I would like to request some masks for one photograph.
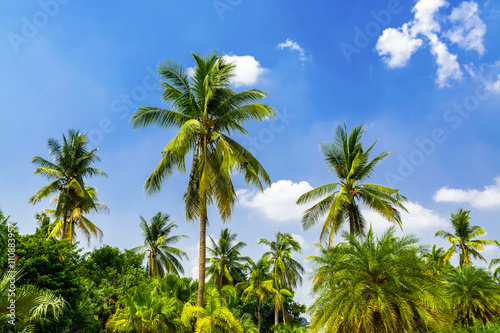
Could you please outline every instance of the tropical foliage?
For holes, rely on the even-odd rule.
[[[364,242],[345,232],[342,236],[345,241],[332,248],[319,247],[321,255],[308,258],[314,263],[316,273],[313,280],[313,288],[316,298],[311,308],[313,319],[311,327],[314,331],[343,332],[365,333],[372,332],[406,332],[445,328],[447,320],[446,312],[441,311],[447,307],[446,293],[438,287],[444,282],[429,270],[428,266],[420,255],[423,249],[418,245],[417,238],[411,235],[397,238],[393,227],[378,238],[370,228]]]

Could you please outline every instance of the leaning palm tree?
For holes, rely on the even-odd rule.
[[[240,255],[240,250],[247,245],[243,242],[236,242],[237,234],[232,233],[228,228],[222,229],[218,240],[216,242],[210,235],[209,237],[211,241],[211,247],[206,247],[212,257],[206,259],[209,266],[207,269],[207,273],[210,277],[209,282],[216,284],[219,290],[225,285],[235,285],[236,283],[244,281],[248,264],[252,260],[248,257]]]
[[[235,65],[227,62],[222,55],[211,54],[203,58],[196,54],[192,54],[196,62],[191,76],[187,69],[174,61],[169,61],[164,64],[160,64],[158,72],[164,78],[162,100],[171,104],[171,110],[149,107],[140,107],[131,118],[134,128],[140,128],[152,125],[167,129],[178,128],[178,133],[164,149],[160,163],[145,182],[144,189],[149,194],[159,192],[164,182],[174,171],[185,172],[185,157],[192,152],[191,170],[184,198],[187,220],[200,219],[199,283],[198,306],[203,306],[205,280],[206,248],[206,229],[208,222],[207,207],[215,202],[223,222],[229,219],[237,197],[231,178],[233,172],[243,173],[246,183],[252,184],[263,190],[263,184],[270,184],[270,178],[258,160],[246,149],[229,136],[234,133],[246,135],[248,131],[242,126],[247,122],[257,120],[262,121],[275,116],[275,111],[271,106],[254,103],[266,97],[268,93],[255,89],[236,93],[231,88],[231,81],[234,76]]]
[[[181,238],[188,238],[188,235],[171,235],[172,230],[178,227],[174,221],[170,222],[170,215],[159,212],[151,219],[150,224],[141,216],[140,226],[143,232],[144,240],[144,245],[139,246],[131,249],[142,254],[148,252],[146,268],[149,276],[156,278],[165,276],[165,272],[177,274],[185,272],[179,260],[188,259],[187,255],[184,251],[170,245],[177,243]]]
[[[376,142],[366,150],[362,146],[361,139],[365,126],[356,126],[348,137],[346,125],[337,127],[334,142],[322,143],[321,148],[325,160],[330,169],[336,174],[339,182],[320,186],[304,194],[297,200],[297,204],[304,204],[323,197],[323,199],[304,212],[302,219],[302,226],[305,231],[316,224],[320,218],[326,214],[326,218],[320,236],[320,240],[325,239],[329,233],[329,245],[332,246],[333,238],[347,221],[350,233],[354,235],[363,235],[366,224],[360,209],[360,203],[375,211],[388,220],[402,228],[402,222],[398,209],[406,211],[403,204],[407,199],[399,194],[399,190],[375,184],[363,184],[362,182],[369,178],[378,164],[391,153],[385,152],[379,155],[370,161],[369,156]]]
[[[263,244],[269,247],[269,250],[263,254],[264,258],[270,261],[274,278],[274,288],[278,290],[283,289],[291,289],[297,286],[297,284],[302,282],[302,275],[304,271],[303,266],[292,257],[293,252],[301,253],[302,251],[300,244],[288,233],[276,232],[276,240],[270,241],[264,238],[258,239],[258,244]],[[275,315],[275,325],[278,325],[278,310],[280,307],[284,309],[281,301],[282,297],[281,293],[274,293]],[[285,321],[285,317],[283,314],[283,321]]]
[[[364,242],[346,232],[341,235],[346,242],[330,248],[320,247],[320,256],[307,257],[312,261],[316,272],[313,282],[313,292],[316,297],[310,309],[312,316],[311,331],[365,333],[408,332],[421,331],[419,327],[427,332],[431,329],[446,329],[446,312],[442,310],[447,306],[443,280],[440,276],[433,274],[421,256],[422,249],[418,244],[418,239],[412,235],[396,238],[394,228],[389,229],[378,239],[370,227]]]
[[[461,209],[456,213],[452,213],[450,219],[453,229],[453,233],[441,230],[435,233],[435,236],[447,239],[451,246],[447,252],[453,255],[458,252],[460,264],[470,265],[472,261],[472,258],[477,259],[478,258],[486,262],[486,259],[479,252],[483,251],[485,245],[492,245],[496,244],[495,241],[479,239],[476,238],[487,234],[482,227],[475,225],[470,225],[470,211]]]
[[[38,166],[34,173],[51,180],[51,183],[45,186],[29,199],[30,203],[34,204],[51,195],[57,194],[53,199],[57,207],[52,212],[55,218],[60,220],[60,227],[58,233],[61,239],[67,239],[72,241],[75,227],[89,231],[92,236],[100,236],[100,230],[90,221],[79,218],[82,214],[100,210],[100,206],[96,204],[96,196],[94,188],[86,186],[85,180],[94,176],[107,176],[104,172],[91,166],[101,159],[97,154],[97,149],[89,150],[89,141],[87,135],[74,130],[69,130],[68,135],[63,135],[62,145],[58,140],[52,139],[48,140],[49,153],[52,158],[52,162],[38,156],[33,156],[32,163]],[[79,226],[80,223],[86,225]]]

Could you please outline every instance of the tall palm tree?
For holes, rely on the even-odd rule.
[[[227,62],[222,55],[210,54],[204,58],[196,54],[192,54],[196,62],[191,77],[188,70],[175,61],[169,61],[164,64],[160,64],[158,72],[164,78],[162,100],[171,104],[171,110],[149,107],[140,107],[131,118],[134,128],[140,128],[152,125],[167,129],[178,128],[178,133],[162,152],[161,161],[145,183],[144,188],[148,195],[160,191],[163,183],[174,171],[185,172],[185,157],[192,152],[191,170],[184,198],[187,220],[200,219],[199,279],[198,306],[203,306],[205,280],[206,248],[206,229],[208,221],[207,208],[210,204],[215,203],[224,222],[229,219],[237,197],[231,178],[232,172],[238,172],[244,175],[245,182],[256,186],[262,190],[264,184],[270,185],[271,181],[266,171],[252,154],[229,136],[233,133],[249,134],[243,126],[247,122],[257,120],[262,121],[275,116],[275,111],[271,106],[254,103],[268,96],[266,92],[255,89],[236,93],[231,88],[231,80],[234,76],[235,65]]]
[[[209,237],[211,241],[211,247],[206,247],[212,257],[208,258],[206,262],[210,265],[207,269],[207,274],[211,276],[208,282],[216,284],[219,290],[225,285],[235,285],[236,283],[244,281],[248,264],[252,260],[248,257],[240,255],[240,250],[247,245],[243,242],[236,242],[237,234],[232,233],[228,228],[224,229],[222,229],[218,240],[216,242],[210,235]]]
[[[98,149],[89,150],[89,141],[87,135],[74,130],[69,130],[67,136],[63,134],[62,145],[58,140],[52,139],[48,140],[49,153],[52,158],[52,162],[36,155],[32,159],[32,163],[38,166],[34,173],[51,180],[51,183],[45,186],[29,199],[30,203],[34,204],[51,195],[56,194],[53,199],[57,207],[51,211],[55,218],[59,220],[58,234],[61,239],[67,239],[71,242],[75,234],[75,229],[80,228],[87,237],[94,236],[99,237],[103,233],[90,221],[82,215],[91,212],[107,211],[107,207],[96,203],[97,197],[95,188],[86,186],[85,179],[97,176],[107,176],[104,172],[92,166],[95,162],[100,161],[100,157],[96,154]]]
[[[367,333],[405,332],[424,331],[446,328],[446,314],[443,310],[447,304],[444,282],[440,276],[433,274],[421,256],[422,248],[418,246],[418,239],[412,235],[396,238],[394,228],[389,229],[379,239],[375,236],[370,227],[364,242],[346,232],[342,234],[345,242],[331,248],[320,248],[321,255],[307,258],[312,261],[316,272],[313,283],[313,291],[316,297],[310,309],[312,314],[311,331]]]
[[[356,126],[348,137],[346,125],[337,127],[334,142],[324,142],[321,146],[325,161],[330,168],[336,175],[340,182],[322,185],[304,194],[297,200],[297,204],[304,204],[323,197],[321,201],[305,211],[302,218],[302,228],[306,230],[315,225],[322,216],[327,215],[320,236],[320,240],[325,239],[329,233],[329,245],[331,246],[335,236],[346,221],[349,225],[350,233],[354,235],[363,235],[365,230],[365,222],[360,209],[360,203],[375,211],[388,220],[402,228],[402,222],[398,209],[406,210],[403,204],[407,199],[399,194],[399,190],[379,185],[362,183],[371,176],[376,166],[391,153],[384,152],[369,162],[369,155],[376,142],[371,145],[366,151],[361,142],[364,126]]]
[[[149,276],[156,277],[163,277],[165,272],[177,274],[184,273],[183,267],[179,260],[188,259],[187,255],[184,251],[170,245],[177,243],[180,239],[189,237],[186,235],[171,235],[172,230],[178,226],[174,221],[170,222],[170,215],[159,212],[151,219],[150,224],[141,216],[140,226],[143,232],[144,240],[144,244],[133,249],[135,251],[144,254],[148,251],[147,260],[147,264],[146,268]]]
[[[478,258],[486,262],[486,260],[479,252],[484,250],[484,245],[492,245],[497,244],[493,241],[489,240],[476,239],[487,234],[482,227],[475,225],[470,225],[470,211],[461,209],[456,213],[452,213],[450,219],[453,229],[453,233],[441,230],[435,233],[435,236],[447,239],[451,246],[448,251],[451,255],[458,253],[460,264],[470,265],[472,261],[471,258],[477,259]]]
[[[485,269],[463,264],[457,267],[453,267],[448,274],[446,287],[448,294],[451,298],[452,311],[455,321],[463,326],[471,326],[476,320],[480,320],[484,323],[500,316],[500,287]]]
[[[251,262],[251,273],[247,282],[242,282],[236,285],[237,289],[243,290],[242,294],[242,298],[246,304],[251,296],[256,296],[257,302],[257,324],[258,332],[260,332],[261,324],[261,313],[260,304],[266,297],[274,295],[279,292],[273,287],[273,280],[270,271],[270,262],[263,258],[255,263]]]
[[[276,239],[272,241],[262,238],[258,240],[258,244],[263,244],[269,247],[269,251],[264,253],[263,257],[270,261],[274,278],[274,288],[278,290],[283,289],[291,289],[297,286],[297,284],[302,282],[302,275],[304,271],[303,266],[292,257],[293,252],[301,253],[302,251],[300,244],[288,233],[277,232],[276,235]],[[282,297],[279,292],[274,294],[275,312],[275,325],[278,325],[278,309],[283,306],[279,301]],[[283,314],[283,321],[285,321],[285,317]]]

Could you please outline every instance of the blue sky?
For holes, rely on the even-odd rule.
[[[275,183],[261,195],[244,185],[240,177],[234,178],[241,198],[228,225],[248,245],[245,254],[257,259],[265,249],[255,244],[259,237],[272,238],[277,229],[293,233],[305,245],[300,260],[314,253],[313,242],[318,241],[319,229],[300,230],[300,214],[306,207],[295,207],[294,200],[307,189],[335,180],[322,160],[318,144],[332,140],[335,126],[366,124],[364,139],[366,146],[379,139],[374,152],[393,151],[372,177],[372,182],[397,187],[409,200],[409,214],[404,217],[404,232],[417,232],[425,243],[446,246],[444,241],[432,237],[435,231],[447,227],[448,215],[461,207],[472,210],[472,223],[484,226],[492,239],[499,238],[500,188],[500,130],[500,45],[500,3],[492,1],[447,1],[443,0],[316,2],[222,0],[218,1],[151,2],[110,4],[97,1],[46,0],[27,2],[7,0],[0,3],[0,105],[1,119],[0,208],[20,225],[22,234],[35,231],[35,213],[49,207],[48,201],[31,206],[27,199],[47,182],[33,174],[32,155],[47,157],[47,138],[59,138],[71,128],[89,132],[93,145],[101,147],[98,167],[109,174],[109,178],[88,181],[99,189],[100,200],[111,208],[110,215],[93,216],[93,220],[104,232],[104,243],[129,249],[140,244],[139,214],[148,219],[159,211],[169,213],[179,224],[178,232],[191,236],[180,244],[192,259],[184,265],[187,276],[196,273],[198,224],[185,222],[181,199],[186,183],[186,175],[171,176],[161,193],[148,199],[141,191],[144,181],[158,163],[161,151],[175,133],[155,128],[133,131],[128,120],[137,106],[162,106],[155,69],[160,61],[173,58],[188,67],[194,65],[190,52],[203,54],[216,49],[237,62],[239,71],[234,89],[260,88],[270,92],[267,102],[281,113],[275,121],[247,125],[252,135],[237,139],[254,151]],[[223,226],[214,209],[211,213],[209,234],[216,235]],[[366,216],[379,232],[390,225],[368,211]],[[307,301],[307,283],[299,291],[299,300]],[[499,257],[500,250],[487,249],[486,258]]]

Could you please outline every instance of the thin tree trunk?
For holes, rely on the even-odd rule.
[[[261,317],[260,306],[260,302],[258,298],[257,299],[257,315],[258,323],[257,321],[258,332],[260,333],[261,323]]]
[[[283,320],[283,324],[286,324],[285,314],[284,303],[283,306],[282,310]]]
[[[278,325],[279,312],[276,304],[275,311],[275,320],[274,324],[277,325]],[[274,332],[277,332],[277,330],[276,328]]]
[[[206,228],[208,219],[206,209],[202,213],[200,219],[200,237],[199,260],[199,285],[198,290],[197,305],[204,308],[204,301],[205,279],[206,252]]]

